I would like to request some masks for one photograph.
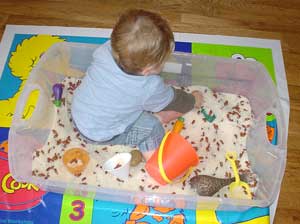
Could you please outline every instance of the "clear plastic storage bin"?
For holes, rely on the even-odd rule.
[[[208,197],[192,196],[165,194],[155,194],[98,188],[93,186],[68,183],[63,181],[51,181],[32,176],[32,155],[34,150],[43,146],[47,140],[54,117],[54,109],[51,97],[52,93],[52,86],[56,83],[60,82],[67,76],[79,76],[84,73],[71,73],[69,67],[85,72],[92,59],[92,53],[99,45],[71,43],[64,42],[53,45],[41,58],[38,64],[32,71],[18,102],[9,134],[9,165],[11,174],[18,182],[31,182],[48,191],[63,193],[67,191],[79,195],[90,197],[97,199],[131,203],[141,203],[158,206],[173,207],[180,204],[184,207],[190,209],[200,208],[204,209],[213,207],[222,210],[242,210],[252,206],[264,207],[270,205],[276,198],[279,192],[285,168],[287,148],[287,133],[286,126],[283,122],[282,110],[276,88],[264,66],[257,62],[182,53],[174,53],[164,68],[163,77],[174,84],[181,86],[195,85],[195,84],[207,86],[213,90],[243,95],[249,99],[254,115],[254,122],[247,139],[247,150],[252,169],[258,176],[259,182],[255,198],[251,200],[243,200],[226,198]],[[268,112],[275,114],[277,119],[278,133],[278,145],[271,145],[268,140],[266,132],[266,116]],[[39,97],[34,111],[31,117],[27,120],[22,119],[23,110],[29,95],[34,90],[39,90]]]

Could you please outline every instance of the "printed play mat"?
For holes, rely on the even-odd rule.
[[[93,223],[117,223],[136,224],[140,223],[183,224],[208,223],[254,223],[267,224],[273,222],[277,201],[272,206],[264,208],[255,207],[241,212],[210,210],[194,210],[154,207],[143,205],[136,205],[95,200],[71,195],[46,192],[31,183],[20,183],[14,180],[10,173],[8,165],[8,135],[18,98],[32,69],[46,50],[55,43],[64,41],[69,42],[100,44],[108,40],[110,35],[111,29],[74,28],[69,27],[25,26],[7,25],[0,44],[0,162],[1,166],[0,173],[0,223],[18,223],[22,224],[41,223],[82,223],[86,224]],[[175,33],[175,51],[233,58],[243,60],[255,60],[261,62],[266,68],[277,87],[284,113],[284,120],[288,125],[289,111],[289,102],[287,86],[280,41],[275,40],[195,34]],[[276,142],[276,119],[273,115],[269,115],[266,120],[270,142]],[[33,93],[24,110],[24,118],[31,115],[35,107],[36,97]]]

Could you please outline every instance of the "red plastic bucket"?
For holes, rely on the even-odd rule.
[[[163,185],[170,183],[176,178],[181,176],[185,174],[191,167],[196,166],[199,162],[198,156],[195,150],[190,143],[179,134],[174,132],[168,132],[165,136],[161,144],[160,148],[158,148],[147,162],[146,165],[146,169],[150,176],[156,180],[159,183]],[[159,164],[159,159],[162,159],[162,165]]]

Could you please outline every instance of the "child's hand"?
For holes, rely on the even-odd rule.
[[[201,92],[197,91],[193,91],[192,94],[195,98],[195,103],[194,107],[198,109],[202,106],[203,102],[203,96]]]
[[[184,114],[179,112],[173,111],[162,111],[155,114],[157,115],[157,116],[162,123],[167,123],[171,121],[172,120],[176,119]]]

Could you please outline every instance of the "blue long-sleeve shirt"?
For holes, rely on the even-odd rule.
[[[110,42],[109,41],[97,48],[93,55],[93,60],[84,77],[81,84],[76,90],[73,97],[71,111],[74,122],[81,133],[85,136],[95,141],[106,141],[121,133],[138,118],[143,111],[157,112],[162,110],[171,102],[174,97],[174,92],[172,87],[165,85],[162,78],[158,75],[153,75],[145,76],[128,74],[121,70],[115,61],[112,55]]]

